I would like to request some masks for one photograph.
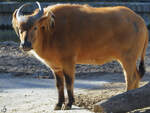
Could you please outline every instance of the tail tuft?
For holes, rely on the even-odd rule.
[[[139,71],[141,79],[144,75],[145,73],[145,68],[144,61],[141,61],[139,67]]]

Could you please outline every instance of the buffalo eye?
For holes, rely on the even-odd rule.
[[[34,27],[34,30],[37,30],[37,27]]]
[[[45,28],[45,26],[40,27],[44,30]]]

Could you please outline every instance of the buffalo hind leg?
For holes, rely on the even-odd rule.
[[[132,61],[134,61],[135,60],[128,61],[130,60],[127,60],[122,62],[124,74],[126,82],[126,90],[131,90],[139,87],[140,77],[138,71],[136,67],[136,63]]]
[[[64,74],[66,87],[68,96],[68,102],[65,104],[64,109],[65,110],[70,110],[72,106],[72,104],[73,104],[75,100],[74,99],[74,95],[73,91],[74,87],[74,69],[75,71],[74,67],[74,63],[70,62],[68,64],[67,62],[64,66],[64,72],[63,70]]]
[[[133,84],[135,84],[133,86],[134,88],[138,88],[139,86],[139,85],[141,78],[140,74],[137,68],[136,69],[134,73],[134,77],[135,75],[136,79]]]
[[[62,106],[63,105],[65,100],[64,95],[64,76],[62,71],[58,71],[60,72],[54,72],[56,81],[56,85],[58,92],[58,102],[55,107],[54,110],[61,110]]]

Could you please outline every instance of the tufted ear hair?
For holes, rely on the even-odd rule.
[[[16,13],[18,9],[16,9],[13,14],[12,19],[12,25],[18,37],[19,37],[19,30],[17,26],[17,24]]]
[[[49,23],[51,28],[54,28],[55,26],[55,16],[51,11],[47,13],[47,16],[50,18]]]

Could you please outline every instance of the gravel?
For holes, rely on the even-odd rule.
[[[23,52],[19,49],[19,44],[14,42],[8,41],[10,42],[1,42],[0,45],[0,73],[12,73],[12,75],[17,76],[24,76],[33,75],[29,77],[33,77],[44,76],[49,76],[51,78],[53,77],[51,72],[49,68],[48,68],[43,64],[35,58],[34,57]]]
[[[13,73],[14,76],[24,76],[33,75],[30,77],[48,76],[49,78],[53,78],[53,76],[51,70],[35,58],[35,57],[23,52],[19,49],[19,44],[11,41],[6,41],[8,42],[0,42],[0,73]],[[77,75],[81,76],[80,72],[81,73],[98,72],[121,72],[122,70],[122,69],[118,63],[114,61],[108,64],[105,64],[101,66],[85,65],[79,65],[81,64],[76,65],[76,71]]]

